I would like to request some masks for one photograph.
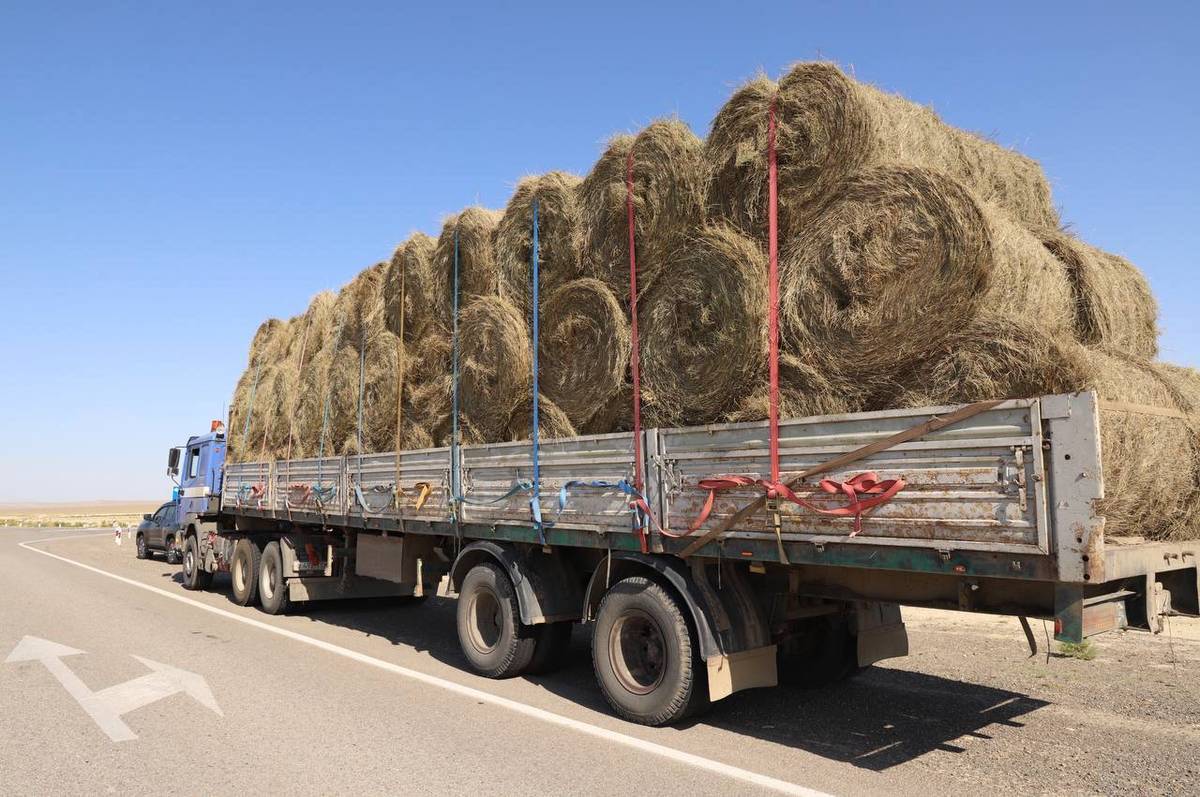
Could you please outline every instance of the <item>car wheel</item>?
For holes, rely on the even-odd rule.
[[[136,539],[136,559],[143,560],[149,558],[149,555],[144,534],[138,532]]]
[[[179,564],[181,559],[180,554],[175,537],[169,537],[166,541],[166,547],[165,556],[167,564]]]

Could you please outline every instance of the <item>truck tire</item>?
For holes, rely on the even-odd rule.
[[[489,561],[474,566],[462,581],[456,612],[456,621],[460,646],[471,668],[480,674],[490,678],[508,678],[517,676],[526,671],[534,654],[537,640],[532,628],[522,625],[515,591],[507,574],[498,566]]]
[[[260,606],[264,612],[274,615],[286,613],[290,607],[290,600],[286,581],[283,570],[283,558],[279,542],[273,540],[267,544],[261,554],[257,580]]]
[[[182,561],[183,588],[194,591],[206,589],[211,583],[212,574],[202,570],[198,542],[194,535],[189,535],[186,539]]]
[[[605,595],[598,609],[592,644],[593,665],[598,682],[607,701],[620,716],[629,721],[654,726],[670,724],[700,712],[708,706],[706,672],[686,616],[686,607],[665,587],[645,577],[635,576],[619,581]]]
[[[258,579],[261,567],[261,551],[253,541],[243,538],[236,543],[230,566],[232,594],[234,602],[241,606],[252,605],[258,598]]]
[[[574,625],[572,621],[541,624],[535,627],[535,647],[533,655],[526,670],[527,674],[542,674],[549,673],[561,668],[566,664],[570,648],[571,638]]]
[[[150,558],[149,550],[148,550],[144,534],[139,533],[136,538],[136,559],[143,560]]]
[[[813,618],[805,622],[801,629],[783,639],[777,647],[777,669],[780,683],[807,689],[824,687],[845,679],[858,671],[856,639],[850,632],[845,616],[831,615]]]

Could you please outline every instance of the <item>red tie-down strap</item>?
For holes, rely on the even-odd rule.
[[[829,494],[844,494],[850,502],[842,507],[828,508],[820,507],[800,497],[785,483],[734,475],[721,476],[700,480],[698,486],[709,491],[701,512],[686,534],[691,535],[704,524],[713,510],[717,493],[727,490],[756,486],[764,490],[769,498],[783,498],[800,506],[823,515],[839,517],[854,517],[854,527],[849,537],[857,536],[862,530],[862,517],[865,511],[889,501],[906,486],[906,482],[899,478],[880,481],[875,472],[864,472],[844,482],[827,479],[819,481],[819,488]]]

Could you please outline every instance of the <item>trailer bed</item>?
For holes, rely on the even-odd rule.
[[[853,518],[825,516],[788,502],[780,503],[778,537],[769,511],[753,512],[695,550],[694,542],[763,495],[758,487],[717,493],[705,525],[688,535],[710,494],[699,482],[726,473],[758,478],[768,476],[768,427],[765,422],[645,429],[636,440],[629,434],[594,435],[542,441],[539,449],[541,525],[532,513],[533,448],[529,442],[461,446],[457,458],[449,447],[316,459],[226,464],[221,501],[222,514],[297,524],[607,550],[639,550],[643,544],[624,484],[633,482],[634,444],[640,446],[647,470],[642,493],[653,517],[642,526],[648,552],[791,566],[812,593],[1054,618],[1060,639],[1079,638],[1137,582],[1145,593],[1145,617],[1157,617],[1165,596],[1176,595],[1174,608],[1195,612],[1197,548],[1193,543],[1106,544],[1105,522],[1096,507],[1104,492],[1098,399],[1093,392],[1005,401],[964,420],[819,474],[842,482],[869,470],[883,479],[902,478],[908,484],[893,499],[866,514],[856,535]],[[785,482],[825,462],[953,413],[957,407],[928,407],[783,420],[780,425],[780,473]],[[828,509],[846,504],[845,497],[820,491],[812,478],[796,489],[803,498]],[[1109,529],[1109,535],[1135,536],[1137,529]]]

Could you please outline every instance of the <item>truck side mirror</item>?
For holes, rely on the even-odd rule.
[[[180,448],[174,448],[169,449],[168,458],[168,473],[172,476],[178,476],[179,470]]]

